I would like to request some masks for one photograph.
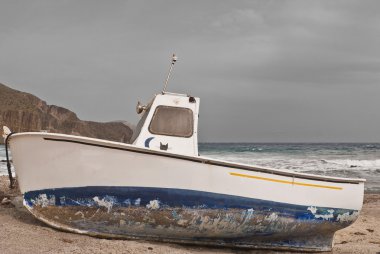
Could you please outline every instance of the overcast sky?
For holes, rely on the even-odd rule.
[[[134,123],[139,121],[135,111],[136,100],[148,101],[153,94],[160,91],[168,69],[171,54],[175,52],[179,56],[168,91],[185,93],[200,97],[200,141],[229,142],[380,142],[380,1],[334,1],[330,0],[322,1],[232,1],[193,1],[141,1],[85,1],[81,0],[37,1],[0,0],[0,82],[22,91],[29,92],[45,100],[50,104],[60,105],[76,112],[81,119],[99,121],[124,120]]]

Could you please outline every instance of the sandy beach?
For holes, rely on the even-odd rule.
[[[0,180],[0,202],[3,201],[0,207],[0,253],[174,253],[275,253],[286,253],[284,252],[248,250],[204,247],[143,241],[121,240],[112,240],[100,239],[87,236],[63,232],[53,229],[36,219],[23,208],[21,194],[16,190],[11,190],[7,187],[9,183],[7,177],[1,175]],[[380,253],[380,194],[376,193],[366,193],[363,210],[361,211],[359,219],[351,226],[343,230],[338,231],[334,238],[334,245],[332,253]]]

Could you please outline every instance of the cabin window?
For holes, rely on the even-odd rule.
[[[151,122],[149,127],[149,131],[153,134],[162,135],[182,137],[191,137],[193,133],[193,113],[191,109],[185,108],[165,106],[158,106],[155,111]]]

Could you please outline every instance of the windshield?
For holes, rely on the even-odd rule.
[[[191,137],[193,134],[193,113],[191,109],[185,108],[165,106],[158,106],[155,111],[151,122],[149,127],[149,131],[153,134],[162,135],[184,137]]]

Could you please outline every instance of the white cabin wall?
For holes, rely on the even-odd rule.
[[[148,114],[144,123],[138,136],[134,141],[133,144],[137,146],[161,151],[160,147],[160,143],[164,144],[168,144],[167,152],[187,155],[198,156],[198,119],[199,105],[200,99],[195,96],[195,103],[190,103],[188,95],[166,93],[156,95],[150,107]],[[176,107],[187,108],[192,110],[193,114],[193,135],[187,138],[153,134],[149,132],[149,126],[153,116],[156,108],[162,105]]]

